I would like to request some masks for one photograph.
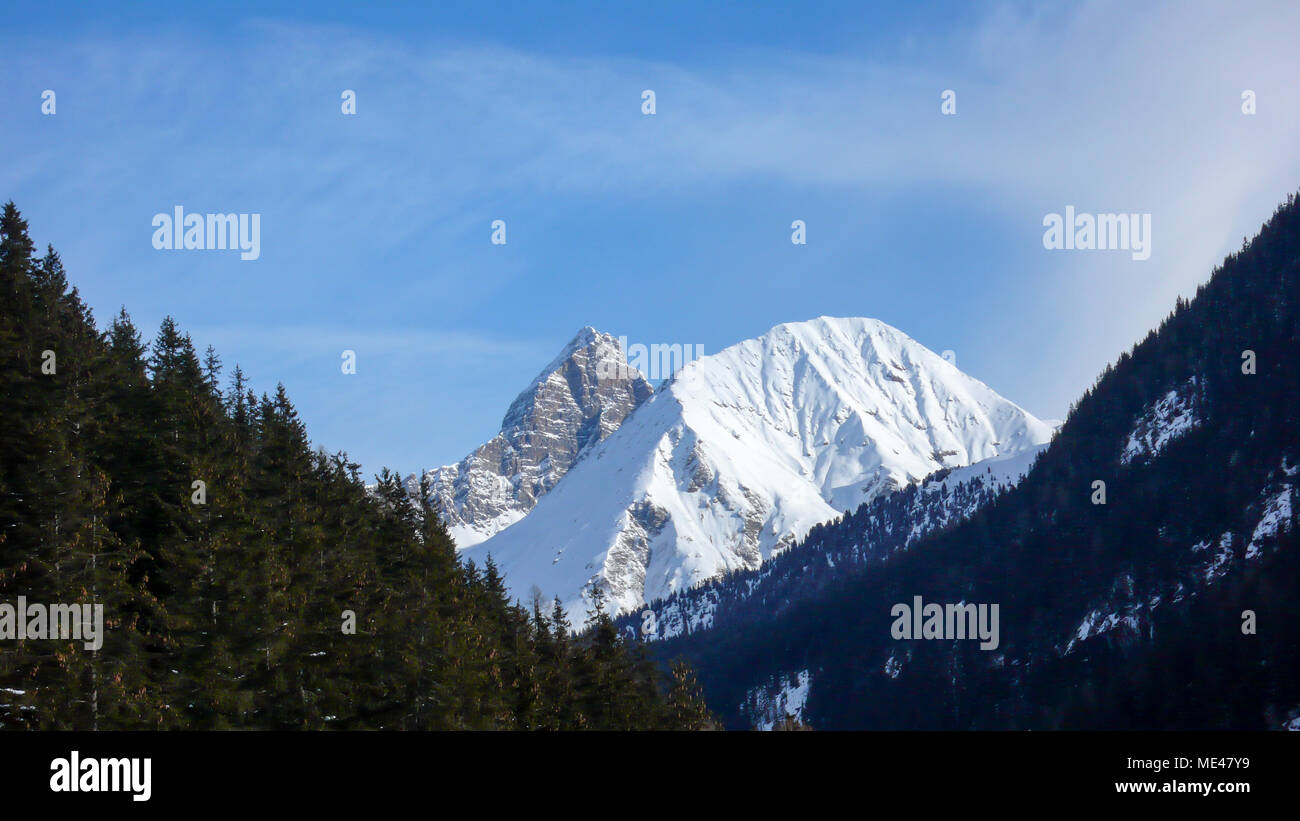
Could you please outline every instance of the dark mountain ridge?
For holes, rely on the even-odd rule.
[[[887,556],[882,563],[837,577],[820,595],[732,629],[711,630],[652,645],[660,657],[684,656],[696,665],[712,706],[731,727],[752,724],[743,707],[756,693],[808,670],[811,680],[802,717],[817,728],[922,729],[1279,729],[1300,717],[1300,604],[1297,600],[1296,466],[1300,465],[1300,204],[1291,194],[1254,239],[1223,262],[1190,302],[1179,299],[1171,316],[1104,372],[1072,409],[1058,435],[1024,480],[961,523]],[[994,652],[964,640],[898,640],[891,637],[891,607],[919,595],[929,602],[997,603],[1001,612],[1001,642]],[[852,519],[828,527],[821,538],[851,540]]]

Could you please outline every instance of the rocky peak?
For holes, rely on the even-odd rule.
[[[500,433],[458,463],[430,472],[436,503],[459,548],[478,543],[523,517],[549,491],[588,448],[610,435],[634,409],[651,396],[653,388],[637,370],[628,367],[618,339],[585,326],[514,400],[504,416]]]

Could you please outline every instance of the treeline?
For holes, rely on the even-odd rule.
[[[202,359],[169,317],[147,346],[124,310],[101,333],[52,248],[38,256],[19,212],[9,202],[0,220],[0,601],[104,605],[103,647],[88,651],[81,640],[0,639],[0,726],[9,728],[696,729],[712,725],[691,671],[679,665],[667,677],[637,648],[621,640],[608,615],[597,609],[577,637],[560,609],[512,605],[496,567],[461,562],[426,493],[415,499],[387,469],[370,491],[348,457],[312,450],[303,424],[281,385],[272,396],[254,394],[238,366],[222,389],[220,360],[210,346]]]

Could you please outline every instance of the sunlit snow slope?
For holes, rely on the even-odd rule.
[[[1053,429],[897,330],[871,318],[823,318],[777,326],[764,335],[694,361],[626,418],[617,431],[588,451],[525,518],[464,553],[480,563],[490,552],[516,597],[559,596],[579,623],[595,583],[607,590],[612,610],[625,610],[733,569],[753,568],[791,544],[815,524],[937,470],[1021,451],[1049,440]]]

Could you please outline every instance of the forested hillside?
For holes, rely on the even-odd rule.
[[[831,521],[816,525],[794,547],[752,570],[739,570],[655,601],[614,619],[623,634],[653,642],[711,629],[743,631],[747,625],[776,616],[792,607],[795,602],[817,598],[847,577],[859,573],[928,534],[965,519],[1019,480],[1046,446],[1041,445],[1009,457],[999,457],[960,468],[939,470],[919,482],[886,493]]]
[[[802,717],[819,728],[932,729],[1275,729],[1300,725],[1300,547],[1295,520],[1300,448],[1300,203],[1293,194],[1253,239],[1225,261],[1190,302],[1181,299],[1166,321],[1104,373],[1076,404],[1054,441],[1022,482],[961,523],[920,540],[876,565],[843,575],[817,597],[744,623],[655,644],[655,652],[695,662],[712,705],[729,726],[747,726],[743,703],[775,701],[768,682],[809,681],[800,693]],[[891,637],[891,606],[917,596],[928,602],[999,604],[1001,644],[992,652],[966,640],[899,640]],[[824,543],[854,543],[861,523],[850,517],[818,534]]]
[[[281,385],[273,395],[256,395],[237,367],[223,386],[221,361],[210,347],[202,358],[170,317],[147,346],[124,310],[101,332],[51,249],[38,257],[18,210],[6,204],[0,232],[0,602],[103,603],[105,631],[102,649],[88,651],[80,641],[25,639],[0,641],[0,726],[23,728],[372,728],[405,729],[592,728],[701,728],[711,723],[690,672],[679,666],[666,681],[639,651],[622,643],[608,616],[594,612],[581,639],[573,637],[561,611],[537,604],[529,611],[509,602],[496,567],[462,564],[426,493],[415,502],[387,469],[368,493],[356,463],[310,448],[307,431]]]

